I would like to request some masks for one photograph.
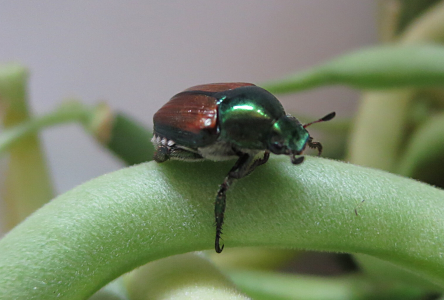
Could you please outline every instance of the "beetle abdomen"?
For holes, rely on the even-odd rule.
[[[217,99],[208,95],[190,92],[183,92],[176,95],[168,102],[155,114],[153,119],[154,123],[154,129],[155,133],[170,140],[182,145],[194,148],[205,146],[215,141],[218,137],[217,118]]]

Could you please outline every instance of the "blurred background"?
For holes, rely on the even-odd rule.
[[[0,8],[0,63],[16,61],[28,66],[31,72],[29,95],[30,105],[34,114],[40,115],[53,110],[65,99],[74,98],[90,104],[106,101],[114,111],[122,111],[132,116],[148,127],[152,127],[152,116],[172,95],[190,86],[211,82],[242,81],[259,84],[309,67],[351,50],[377,43],[377,2],[372,0],[349,0],[245,1],[226,0],[222,2],[197,0],[181,1],[105,1],[29,1],[2,1]],[[66,125],[45,130],[42,136],[46,153],[57,192],[62,193],[85,181],[124,166],[77,125]],[[286,110],[318,118],[331,111],[336,111],[339,116],[351,116],[357,107],[358,92],[342,87],[328,87],[280,98]]]

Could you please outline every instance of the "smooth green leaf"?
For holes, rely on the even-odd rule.
[[[431,44],[425,45],[396,45],[368,48],[347,54],[331,61],[303,72],[290,75],[279,80],[262,84],[261,86],[273,93],[286,93],[295,92],[324,85],[342,84],[361,89],[383,89],[405,87],[428,87],[435,86],[444,87],[444,47]]]

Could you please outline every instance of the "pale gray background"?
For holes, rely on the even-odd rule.
[[[116,110],[120,110],[132,115],[146,125],[151,127],[153,113],[174,94],[192,85],[209,82],[242,81],[258,83],[300,70],[346,52],[376,43],[376,0],[359,0],[240,1],[236,0],[214,1],[197,0],[179,1],[98,1],[37,1],[0,1],[0,62],[18,61],[28,65],[32,73],[30,84],[30,100],[34,113],[39,114],[51,111],[66,97],[76,96],[91,104],[104,99]],[[122,164],[99,146],[76,125],[46,130],[42,136],[57,190],[63,192],[93,177],[121,168]],[[319,116],[335,109],[339,115],[350,115],[356,107],[357,93],[344,88],[334,87],[321,89],[283,98],[284,106],[290,111],[299,111]]]

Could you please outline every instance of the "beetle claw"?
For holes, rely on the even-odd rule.
[[[291,162],[294,164],[301,164],[304,160],[304,156],[300,156],[296,158],[294,154],[291,158]]]
[[[217,253],[221,253],[223,251],[224,247],[224,246],[223,244],[221,248],[219,244],[219,238],[221,237],[217,236],[215,242],[215,250]]]
[[[308,142],[308,146],[313,149],[317,149],[318,151],[318,156],[322,156],[321,155],[323,148],[321,143],[317,142],[313,142],[311,137],[309,138],[311,138]]]

